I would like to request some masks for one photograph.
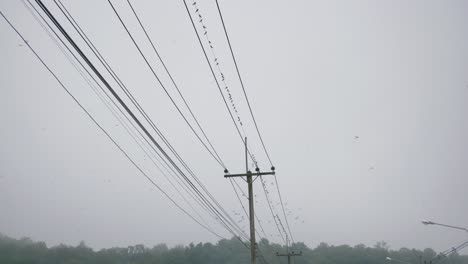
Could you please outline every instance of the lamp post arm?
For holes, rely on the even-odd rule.
[[[446,227],[460,230],[463,230],[468,233],[468,229],[466,228],[460,227],[449,225],[439,223],[431,222],[426,223],[428,224],[437,225]]]

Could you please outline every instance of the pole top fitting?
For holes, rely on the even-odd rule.
[[[435,223],[431,221],[422,221],[421,220],[422,224],[426,225],[430,225]]]
[[[225,174],[229,173],[228,169],[224,169],[224,172]]]
[[[271,168],[272,171],[275,171],[275,167],[273,165]]]

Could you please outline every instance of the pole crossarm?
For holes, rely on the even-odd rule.
[[[254,176],[271,175],[275,175],[275,173],[274,171],[270,172],[257,172],[253,173],[249,171],[247,173],[233,174],[225,174],[224,176],[225,178],[234,177],[241,177]]]
[[[287,253],[278,253],[277,251],[276,256],[301,256],[302,254],[302,252],[297,253],[293,252]]]
[[[224,170],[224,178],[241,177],[246,177],[246,181],[248,186],[249,213],[250,231],[250,243],[251,259],[250,264],[256,264],[256,249],[255,228],[254,215],[255,217],[254,208],[253,181],[254,181],[253,176],[271,175],[275,175],[275,168],[273,165],[271,168],[271,172],[260,172],[260,170],[257,166],[254,173],[248,169],[248,156],[247,137],[244,141],[245,147],[245,155],[246,173],[232,174],[231,175],[227,169]]]
[[[301,256],[302,255],[302,251],[298,252],[300,253],[293,252],[295,251],[289,252],[289,251],[286,253],[278,253],[277,251],[276,256],[281,257],[287,257],[288,261],[288,264],[292,264],[292,263],[294,259],[293,257],[297,256]]]

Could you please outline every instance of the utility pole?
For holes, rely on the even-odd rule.
[[[302,255],[302,251],[298,252],[300,253],[293,252],[295,251],[289,252],[289,240],[287,232],[286,234],[286,245],[287,253],[283,254],[281,254],[277,252],[276,255],[276,256],[280,257],[285,256],[288,258],[288,264],[289,264],[293,263],[291,261],[292,257],[296,256],[300,256]]]
[[[302,254],[302,252],[296,253],[293,251],[294,252],[289,252],[285,254],[281,254],[277,252],[276,255],[279,257],[283,256],[287,256],[288,258],[288,264],[289,264],[293,263],[291,261],[292,257],[297,256],[301,256]]]
[[[257,166],[255,174],[248,170],[248,156],[247,137],[244,141],[245,145],[245,153],[246,169],[246,173],[238,174],[229,174],[229,172],[226,168],[224,171],[225,175],[224,176],[225,178],[236,177],[246,177],[248,186],[249,211],[250,225],[250,238],[251,260],[251,264],[256,264],[256,250],[255,229],[255,225],[254,218],[255,220],[254,207],[254,203],[253,198],[254,200],[253,189],[253,183],[257,177],[264,175],[275,175],[275,167],[271,167],[271,172],[260,172],[260,170]],[[252,176],[258,176],[254,179],[252,179]]]

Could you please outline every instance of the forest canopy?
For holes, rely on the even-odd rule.
[[[210,243],[191,243],[185,246],[177,246],[169,248],[166,244],[160,244],[152,247],[148,247],[141,244],[125,247],[117,247],[95,251],[82,242],[75,246],[61,245],[49,247],[43,242],[35,242],[28,238],[14,239],[0,234],[0,263],[5,264],[101,264],[188,264],[230,264],[249,263],[249,251],[246,247],[247,243],[243,244],[236,237],[229,240],[223,239],[214,244]],[[301,256],[295,257],[294,263],[299,264],[313,263],[318,264],[387,264],[407,263],[418,264],[430,263],[437,264],[468,264],[468,256],[460,255],[455,252],[446,257],[441,256],[433,250],[429,248],[422,250],[403,248],[396,250],[391,250],[385,242],[379,242],[370,247],[361,244],[355,246],[343,245],[335,246],[321,243],[314,249],[309,248],[303,243],[294,243],[289,251],[302,252]],[[260,256],[257,263],[287,263],[287,258],[275,256],[277,252],[286,253],[287,248],[264,239],[258,242]]]

